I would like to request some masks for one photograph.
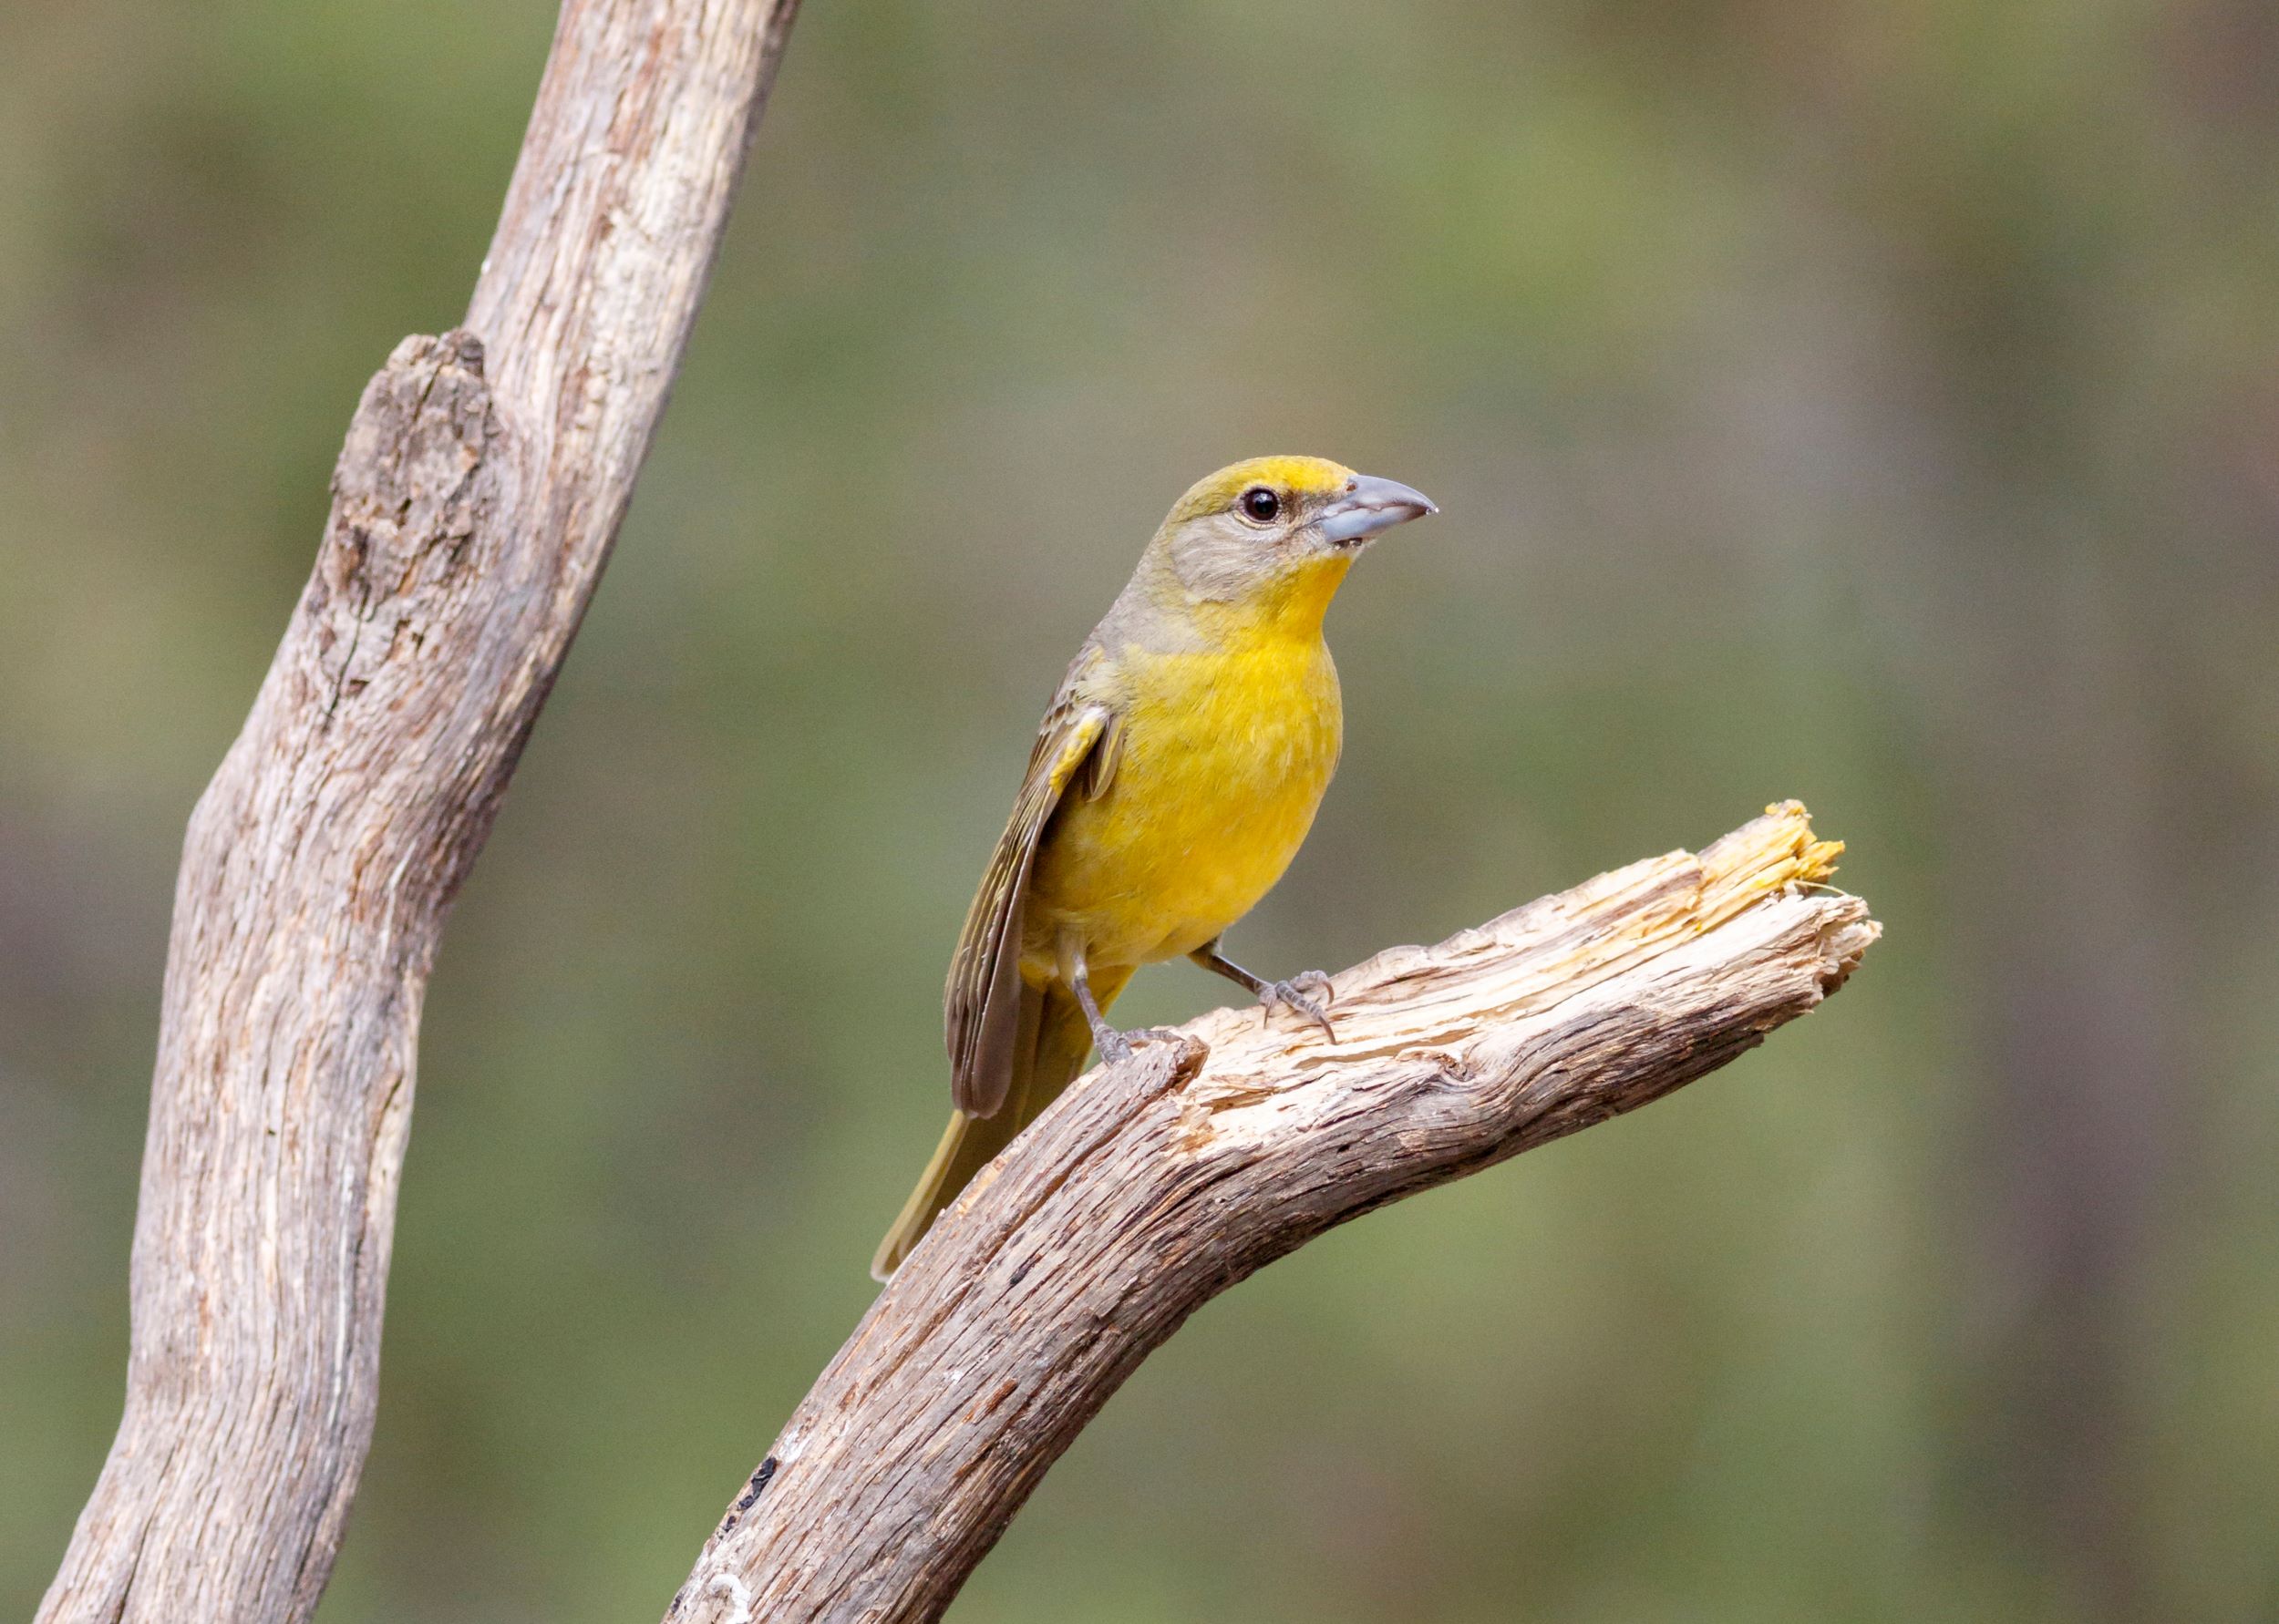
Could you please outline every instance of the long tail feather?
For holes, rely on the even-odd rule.
[[[928,1167],[874,1257],[871,1274],[881,1282],[889,1280],[938,1217],[958,1197],[974,1177],[1080,1074],[1093,1043],[1088,1024],[1073,993],[1057,984],[1040,990],[1023,984],[1017,1032],[1010,1057],[1012,1074],[1001,1109],[986,1118],[955,1111]],[[1104,1008],[1120,990],[1125,976],[1107,980],[1095,976],[1095,991]]]

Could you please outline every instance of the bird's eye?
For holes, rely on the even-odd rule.
[[[1282,504],[1276,492],[1264,487],[1256,487],[1245,491],[1240,499],[1240,506],[1243,512],[1252,521],[1262,524],[1271,522],[1280,514]]]

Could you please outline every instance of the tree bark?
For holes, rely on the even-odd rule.
[[[1252,1011],[1220,1011],[1080,1080],[972,1185],[898,1272],[735,1498],[665,1617],[675,1624],[788,1624],[807,1619],[893,1624],[937,1618],[1051,1464],[1140,1361],[1206,1300],[1337,1223],[1656,1099],[1734,1057],[1837,989],[1880,931],[1860,899],[1820,886],[1841,847],[1815,839],[1802,807],[1787,802],[1701,852],[1651,858],[1425,949],[1395,948],[1335,978],[1335,1038]]]
[[[462,330],[404,341],[368,386],[345,437],[318,560],[243,730],[192,814],[180,871],[131,1269],[131,1345],[124,1417],[40,1618],[44,1621],[301,1620],[313,1610],[328,1577],[372,1432],[385,1284],[425,982],[449,901],[473,860],[600,573],[675,375],[797,0],[567,0],[503,211]]]

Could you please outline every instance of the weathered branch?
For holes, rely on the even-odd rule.
[[[45,1620],[280,1621],[307,1617],[326,1581],[372,1430],[385,1283],[424,986],[447,907],[474,858],[600,572],[675,371],[796,0],[566,0],[530,128],[463,331],[405,340],[367,389],[345,438],[318,561],[243,730],[192,815],[180,873],[133,1254],[131,1361],[121,1428],[39,1618]]]
[[[1789,802],[1704,850],[1645,860],[1428,948],[1396,948],[1336,977],[1335,1043],[1301,1023],[1265,1023],[1255,1011],[1220,1011],[1185,1028],[1194,1041],[1145,1045],[1132,1060],[1081,1078],[935,1226],[823,1374],[716,1530],[666,1617],[675,1624],[932,1619],[940,1614],[1048,1467],[1124,1379],[1203,1301],[1335,1224],[1658,1098],[1740,1054],[1838,988],[1879,931],[1860,899],[1819,886],[1839,848],[1814,839],[1803,807]]]

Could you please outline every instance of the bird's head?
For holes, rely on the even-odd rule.
[[[1232,465],[1198,482],[1173,506],[1150,550],[1182,595],[1197,602],[1230,605],[1274,615],[1293,612],[1318,617],[1352,560],[1375,538],[1394,526],[1437,511],[1436,505],[1414,488],[1321,458],[1284,456],[1253,458]]]

